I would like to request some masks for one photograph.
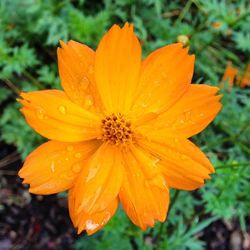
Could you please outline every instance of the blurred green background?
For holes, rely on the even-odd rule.
[[[26,91],[41,89],[60,88],[57,65],[56,51],[59,39],[66,41],[72,39],[96,48],[101,37],[113,23],[122,24],[127,21],[132,22],[142,45],[144,56],[155,49],[178,40],[180,35],[186,35],[189,40],[190,51],[196,55],[195,75],[192,82],[219,86],[222,80],[223,74],[229,61],[238,69],[238,76],[243,76],[250,60],[250,0],[229,1],[207,0],[177,1],[145,0],[109,0],[105,1],[69,0],[0,0],[0,129],[1,151],[7,152],[10,145],[14,146],[22,159],[44,140],[29,128],[19,111],[19,105],[15,100],[21,90]],[[72,244],[64,246],[56,241],[49,245],[45,242],[40,248],[34,242],[30,245],[21,241],[19,248],[15,248],[16,238],[9,240],[10,249],[91,249],[118,249],[122,250],[137,249],[197,250],[206,249],[250,249],[250,100],[250,87],[240,88],[238,83],[229,88],[226,81],[221,92],[224,96],[222,100],[223,108],[216,120],[203,132],[192,139],[209,157],[217,170],[212,179],[200,190],[193,192],[171,190],[171,205],[167,221],[163,224],[157,223],[155,227],[144,232],[132,225],[121,209],[106,227],[92,237],[82,235],[77,238],[71,232]],[[10,163],[20,156],[4,154],[4,159],[0,160],[0,189],[12,189],[13,178],[17,181],[16,170],[21,167],[20,162],[13,167]],[[8,214],[8,202],[0,200],[0,210],[2,215]],[[0,231],[0,243],[10,237]],[[55,199],[66,199],[64,193]],[[9,223],[5,221],[0,221],[3,226]],[[54,240],[59,233],[55,232]],[[27,192],[20,184],[17,188],[23,188]],[[32,197],[30,203],[36,198]],[[10,229],[15,232],[15,228]]]

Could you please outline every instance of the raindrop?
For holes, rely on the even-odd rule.
[[[180,140],[178,138],[174,138],[174,142],[176,143]]]
[[[78,152],[78,153],[75,154],[75,158],[81,158],[82,156],[82,154]]]
[[[64,115],[66,114],[66,107],[62,105],[61,104],[58,108],[59,112]]]
[[[43,109],[40,108],[36,110],[36,114],[39,120],[40,119],[44,119],[45,117],[45,113]]]
[[[153,162],[153,165],[155,168],[160,160],[159,158],[155,158]]]
[[[68,152],[73,151],[74,147],[72,146],[67,146],[67,151],[70,151]]]
[[[89,83],[89,79],[85,76],[81,79],[80,85],[82,90],[88,89],[86,88],[88,87],[90,82]]]
[[[89,107],[93,104],[92,97],[88,95],[89,96],[86,96],[84,104],[84,106],[88,108]]]
[[[94,68],[91,64],[88,69],[89,74],[93,74],[94,72]]]
[[[96,176],[98,168],[90,168],[88,176],[86,178],[86,182],[88,182]]]
[[[180,158],[183,160],[187,159],[187,156],[183,154],[182,155],[181,153]]]
[[[86,230],[94,230],[100,225],[96,223],[95,223],[91,220],[86,220],[85,227],[86,225]]]
[[[55,172],[55,163],[53,161],[50,166],[52,172]]]
[[[81,169],[81,167],[79,163],[75,164],[72,166],[72,171],[75,173],[79,173]]]

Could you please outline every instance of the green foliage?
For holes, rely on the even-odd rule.
[[[127,21],[133,22],[137,33],[143,46],[144,57],[153,50],[168,43],[176,42],[179,35],[187,35],[190,40],[190,51],[196,55],[196,67],[193,81],[199,83],[207,83],[218,86],[228,61],[230,61],[243,72],[250,59],[250,6],[249,1],[194,0],[190,1],[132,0],[110,0],[95,2],[89,1],[51,0],[1,0],[0,6],[0,139],[7,143],[15,145],[23,158],[35,147],[42,143],[44,139],[30,129],[19,111],[19,106],[15,100],[19,91],[26,91],[51,88],[61,88],[57,69],[56,48],[60,39],[64,41],[73,39],[95,48],[105,31],[114,23],[122,24]],[[249,162],[250,130],[250,104],[249,100],[250,92],[249,88],[244,89],[234,86],[230,92],[226,87],[223,91],[223,109],[212,125],[193,139],[211,159],[217,170],[212,179],[201,190],[194,192],[188,192],[180,191],[175,201],[176,194],[174,190],[171,191],[173,205],[170,210],[167,222],[163,225],[157,223],[153,229],[149,229],[143,232],[132,224],[120,208],[112,220],[98,233],[90,237],[84,236],[80,237],[75,245],[75,249],[125,249],[195,250],[205,249],[205,244],[199,234],[216,220],[238,220],[242,230],[246,230],[245,219],[249,214],[250,208],[250,166]],[[213,23],[220,23],[219,27],[214,27]]]

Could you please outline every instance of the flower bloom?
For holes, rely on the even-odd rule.
[[[19,101],[23,106],[21,110],[30,126],[40,134],[50,140],[39,147],[28,156],[19,174],[30,187],[29,192],[37,194],[52,194],[68,190],[69,212],[73,223],[79,233],[86,229],[88,234],[94,233],[106,224],[115,212],[120,202],[132,222],[143,229],[154,226],[155,221],[163,222],[166,218],[169,202],[169,188],[191,190],[201,187],[215,170],[205,155],[188,138],[202,131],[214,118],[221,108],[219,100],[222,96],[216,95],[218,88],[205,85],[191,84],[195,59],[181,43],[173,44],[158,49],[142,60],[140,44],[133,31],[133,26],[126,23],[123,28],[115,25],[105,34],[95,52],[87,46],[74,41],[62,42],[58,52],[59,73],[63,90],[47,90],[22,93]]]
[[[237,75],[238,71],[235,67],[233,67],[231,62],[230,61],[227,65],[225,70],[224,73],[221,84],[222,89],[224,86],[224,82],[227,81],[230,87],[234,85],[234,81]]]
[[[250,64],[248,64],[244,74],[240,74],[237,68],[233,67],[231,62],[228,63],[223,76],[222,81],[220,84],[220,88],[224,88],[224,83],[227,82],[228,82],[230,88],[234,85],[236,85],[242,88],[246,88],[246,87],[250,86]]]
[[[243,75],[238,77],[238,81],[241,88],[245,88],[250,86],[250,64],[248,64],[245,72]]]
[[[221,22],[214,22],[214,24],[213,22],[211,26],[214,28],[217,29],[221,28],[222,24]]]

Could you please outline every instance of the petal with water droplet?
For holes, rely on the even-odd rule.
[[[85,213],[94,213],[102,210],[106,208],[110,202],[116,198],[118,194],[120,188],[124,170],[123,168],[123,164],[119,147],[106,143],[104,143],[91,158],[86,166],[82,170],[73,188],[73,193],[74,191],[76,205],[78,212],[85,211]]]
[[[30,126],[40,134],[50,139],[67,142],[74,142],[92,139],[100,137],[100,128],[101,118],[96,114],[86,110],[70,101],[63,91],[55,90],[45,90],[41,91],[37,91],[26,93],[21,93],[22,100],[17,100],[24,105],[21,110]]]
[[[147,227],[151,227],[154,225],[155,221],[159,221],[163,222],[166,218],[168,208],[169,200],[169,194],[167,185],[161,172],[157,171],[157,175],[148,175],[149,169],[147,172],[144,168],[152,168],[149,162],[153,163],[152,158],[151,159],[142,152],[133,152],[133,148],[131,152],[127,152],[124,155],[126,173],[124,176],[121,189],[119,193],[119,197],[122,204],[123,208],[133,223],[145,230]],[[147,167],[142,165],[147,164]],[[150,172],[155,171],[151,169]]]
[[[94,109],[98,109],[100,105],[95,89],[94,72],[94,61],[95,53],[92,49],[85,45],[71,40],[68,43],[60,42],[62,47],[57,49],[59,71],[61,83],[66,93],[71,100],[76,103],[85,108],[89,109],[93,107]],[[92,101],[89,106],[85,106],[85,101],[87,96],[91,96]]]
[[[188,55],[188,50],[180,44],[173,44],[165,46],[153,52],[143,60],[140,78],[133,105],[132,112],[139,116],[143,116],[153,112],[158,113],[165,111],[179,99],[190,85],[193,74],[194,66],[194,55]]]
[[[150,121],[146,124],[143,124],[139,130],[143,134],[149,137],[160,133],[164,137],[178,137],[187,138],[196,134],[203,130],[214,118],[218,113],[222,106],[219,100],[221,99],[221,95],[216,95],[218,88],[209,86],[204,84],[200,85],[196,84],[191,84],[191,85],[187,92],[173,105],[165,112],[159,115],[157,118]],[[166,123],[168,124],[166,127]]]
[[[77,175],[85,165],[88,158],[96,151],[100,144],[99,141],[90,141],[82,143],[75,143],[71,144],[53,141],[45,143],[40,146],[29,155],[26,159],[22,168],[19,172],[19,176],[24,179],[24,183],[30,184],[30,192],[38,194],[50,194],[54,193],[61,192],[70,188],[73,184]],[[75,151],[81,154],[83,158],[79,159],[74,157]]]
[[[111,201],[109,205],[104,210],[94,213],[90,214],[86,213],[83,211],[79,213],[76,212],[75,202],[75,198],[72,190],[70,190],[68,196],[68,203],[70,216],[73,223],[76,228],[78,228],[78,234],[82,232],[84,230],[86,230],[88,235],[90,235],[94,233],[100,229],[107,224],[107,223],[112,217],[116,211],[118,206],[118,199]]]
[[[172,138],[165,138],[161,135],[152,137],[150,143],[147,139],[142,139],[138,140],[138,144],[146,151],[149,152],[156,157],[157,155],[161,160],[158,164],[158,170],[163,173],[169,186],[175,188],[187,190],[192,190],[200,187],[204,185],[204,179],[210,179],[209,174],[213,174],[214,170],[213,166],[203,152],[197,147],[193,143],[186,139],[179,139],[177,143],[173,143]]]

